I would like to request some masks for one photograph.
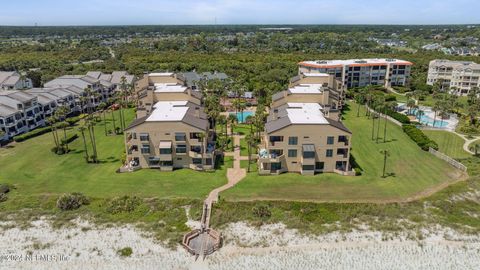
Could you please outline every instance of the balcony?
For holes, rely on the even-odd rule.
[[[189,151],[189,157],[194,158],[202,158],[203,156],[202,154],[197,152],[191,151]]]
[[[302,156],[301,159],[302,166],[303,165],[315,165],[315,157],[308,157],[306,158]]]
[[[287,168],[273,169],[268,165],[267,166],[262,163],[259,163],[259,166],[258,171],[259,175],[278,175],[282,173],[287,172]]]
[[[173,159],[173,158],[172,154],[160,154],[159,156],[159,160],[162,161],[172,161]]]
[[[278,156],[274,154],[269,154],[265,156],[259,156],[259,159],[258,159],[260,163],[276,163],[280,162],[285,159],[285,155],[283,154]]]

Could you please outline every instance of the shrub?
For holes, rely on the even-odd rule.
[[[38,128],[32,131],[13,137],[13,140],[16,142],[21,142],[31,138],[36,137],[42,135],[51,131],[51,127],[45,127],[41,128]]]
[[[76,117],[71,117],[66,119],[65,121],[71,126],[72,126],[79,121],[80,121],[81,118],[78,116],[74,116]]]
[[[135,196],[132,197],[128,196],[123,196],[121,197],[117,197],[112,199],[108,201],[106,210],[108,213],[115,214],[125,212],[131,212],[135,210],[137,206],[141,205],[141,199]]]
[[[69,194],[65,194],[61,195],[57,201],[57,207],[63,211],[67,211],[74,210],[79,208],[83,205],[88,205],[89,203],[89,199],[84,195],[80,193],[73,193]]]
[[[271,217],[271,212],[268,206],[266,205],[261,205],[257,206],[254,206],[252,210],[255,217],[262,218],[262,219],[265,218],[267,219]]]
[[[385,96],[385,101],[387,102],[392,101],[396,101],[397,99],[395,95],[393,94],[388,94],[386,95]]]
[[[122,257],[129,257],[131,256],[133,252],[132,248],[128,247],[124,247],[126,248],[123,248],[117,251],[117,254],[121,256]]]
[[[62,146],[56,147],[56,146],[52,148],[51,147],[51,152],[52,152],[58,155],[62,155],[65,154],[66,151],[64,147]]]
[[[405,115],[392,110],[387,110],[386,113],[389,116],[403,124],[409,124],[411,123],[409,117]]]
[[[1,184],[0,187],[0,194],[5,194],[9,192],[10,190],[10,186],[6,184]]]
[[[413,125],[403,125],[403,131],[420,147],[425,151],[428,151],[430,147],[436,150],[438,150],[438,144],[427,136],[420,130],[415,126]]]

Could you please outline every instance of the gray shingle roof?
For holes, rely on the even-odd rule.
[[[6,117],[16,113],[18,110],[9,106],[2,104],[0,104],[0,116]]]

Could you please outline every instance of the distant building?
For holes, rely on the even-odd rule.
[[[229,77],[224,73],[214,71],[213,73],[209,72],[198,73],[194,71],[190,72],[186,72],[182,73],[181,74],[185,80],[185,85],[193,90],[203,90],[199,88],[198,82],[202,81],[206,81],[215,79],[222,80],[227,80]]]
[[[111,83],[113,85],[114,91],[118,91],[119,90],[122,83],[123,78],[125,82],[125,83],[128,87],[133,86],[133,84],[135,80],[135,76],[129,74],[125,71],[114,71],[110,74],[106,74],[98,71],[91,71],[86,73],[86,75],[93,78]]]
[[[422,46],[422,49],[427,50],[439,50],[443,48],[443,46],[437,43],[432,43],[434,44],[429,44]]]
[[[430,62],[427,79],[427,85],[433,85],[438,82],[442,82],[442,87],[448,88],[453,94],[460,95],[467,95],[472,87],[476,87],[480,86],[480,65],[474,62],[464,61],[454,61],[437,59]]]
[[[0,90],[19,90],[32,88],[32,83],[31,79],[23,77],[22,76],[22,75],[17,72],[11,71],[0,71]]]
[[[348,60],[327,60],[309,61],[299,62],[299,73],[326,73],[334,76],[338,80],[342,82],[347,88],[362,87],[370,85],[378,85],[386,87],[397,86],[404,86],[409,85],[412,63],[404,60],[394,59],[352,59]]]

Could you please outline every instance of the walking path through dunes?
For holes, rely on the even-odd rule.
[[[246,178],[232,188],[224,192],[222,196],[228,200],[290,200],[332,202],[381,202],[404,201],[413,198],[417,199],[431,194],[431,191],[436,191],[460,180],[466,180],[468,176],[445,162],[424,151],[403,132],[402,128],[383,119],[380,120],[380,131],[374,130],[374,140],[372,140],[372,119],[365,116],[365,108],[361,105],[359,118],[357,115],[357,108],[355,104],[351,104],[344,114],[344,123],[352,132],[352,155],[362,172],[361,176],[348,177],[335,174],[320,174],[313,176],[301,176],[297,174],[282,174],[278,176],[260,176],[255,172],[247,174]],[[387,159],[386,171],[389,176],[382,179],[383,161],[382,150],[388,150],[390,155]],[[385,123],[387,127],[385,142],[383,138]],[[378,119],[374,127],[378,127]],[[379,138],[377,143],[377,132]]]

